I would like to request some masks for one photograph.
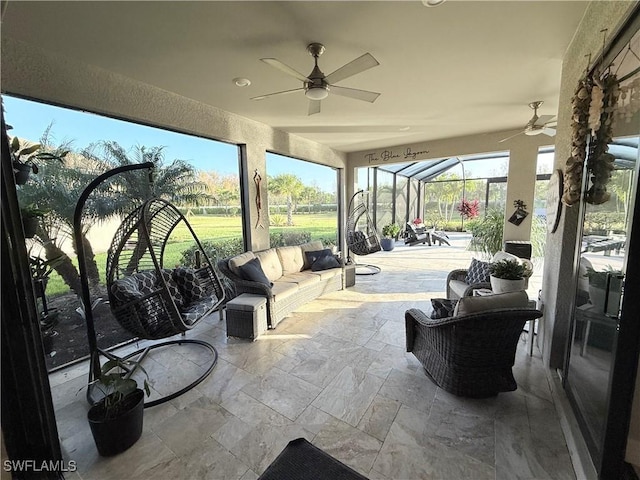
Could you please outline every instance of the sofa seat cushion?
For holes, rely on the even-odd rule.
[[[273,282],[281,277],[283,273],[282,266],[276,248],[272,248],[267,250],[256,252],[255,256],[260,259],[262,269],[269,280]]]
[[[313,275],[315,275],[319,276],[322,281],[329,279],[342,274],[342,268],[331,268],[333,269],[324,270],[320,271],[312,272]]]
[[[304,255],[300,246],[286,246],[276,248],[282,267],[282,274],[286,275],[299,272],[304,268]]]
[[[279,280],[285,282],[296,283],[301,289],[309,285],[315,284],[321,281],[320,277],[311,273],[306,273],[299,272],[283,275]]]
[[[245,264],[251,260],[255,258],[254,252],[250,251],[235,256],[229,259],[228,264],[229,268],[233,273],[242,278],[242,274],[239,267]]]
[[[465,291],[469,286],[468,284],[463,281],[454,279],[449,282],[449,287],[452,292],[458,297],[462,297]]]
[[[298,284],[296,283],[281,281],[275,281],[272,288],[273,301],[278,302],[276,301],[282,300],[291,296],[298,294],[299,288]]]
[[[527,308],[528,304],[528,297],[525,291],[513,292],[483,296],[474,296],[462,297],[458,302],[454,310],[454,316],[459,316],[473,314],[495,309],[518,308]]]

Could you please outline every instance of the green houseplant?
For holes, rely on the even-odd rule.
[[[526,285],[526,280],[532,273],[526,265],[516,260],[505,259],[489,264],[490,274],[490,279],[493,293],[503,293],[515,291],[524,290]]]
[[[132,360],[116,358],[107,361],[101,368],[101,375],[89,384],[89,388],[95,388],[105,396],[90,408],[88,414],[88,419],[96,446],[100,455],[105,456],[111,456],[124,451],[133,445],[141,436],[143,424],[144,394],[150,395],[150,388],[147,381],[148,375],[139,362]],[[143,389],[138,388],[137,381],[129,377],[137,368],[145,374]]]
[[[382,249],[386,251],[390,251],[394,249],[397,238],[400,232],[400,228],[397,224],[393,223],[392,224],[388,224],[383,227],[382,232],[383,237],[381,240],[381,245]]]
[[[65,157],[69,151],[53,152],[48,152],[43,150],[43,146],[39,143],[29,144],[21,143],[18,137],[13,137],[10,143],[10,152],[14,173],[15,181],[17,185],[23,185],[27,182],[31,172],[37,174],[39,170],[38,167],[38,162],[48,161],[53,160],[63,162]]]

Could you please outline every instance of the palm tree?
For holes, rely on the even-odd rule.
[[[282,174],[268,179],[268,191],[276,195],[285,195],[287,200],[287,226],[293,226],[293,218],[292,220],[294,202],[300,195],[304,189],[304,185],[300,179],[296,176],[291,174]]]

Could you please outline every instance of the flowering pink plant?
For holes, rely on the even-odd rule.
[[[464,198],[457,207],[457,211],[460,212],[461,216],[465,219],[471,219],[476,218],[479,214],[479,204],[478,200],[469,201]]]
[[[423,223],[423,220],[421,218],[418,217],[416,218],[411,222],[415,225],[418,225]]]

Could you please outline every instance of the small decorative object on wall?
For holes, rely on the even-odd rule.
[[[261,181],[262,179],[256,168],[253,179],[256,186],[256,193],[255,200],[257,212],[257,219],[255,228],[263,228],[264,230],[264,225],[262,224],[261,215]]]
[[[514,206],[516,209],[508,221],[514,225],[519,226],[522,222],[529,214],[526,209],[526,204],[522,200],[518,199],[519,200],[514,201]]]
[[[548,190],[548,201],[546,214],[547,224],[547,228],[550,233],[555,233],[558,227],[562,210],[563,177],[563,170],[557,169],[552,175],[549,181]]]

